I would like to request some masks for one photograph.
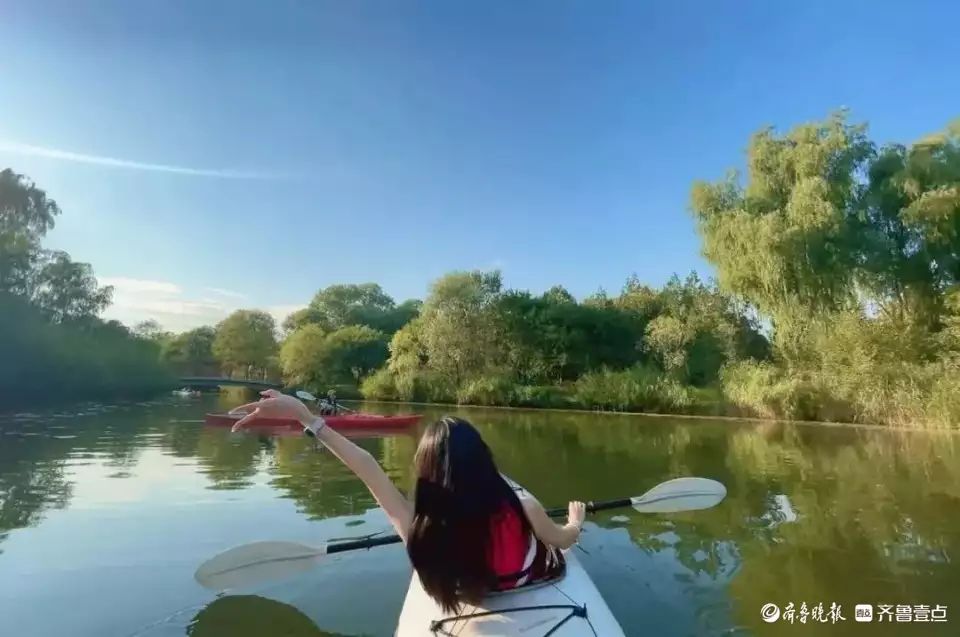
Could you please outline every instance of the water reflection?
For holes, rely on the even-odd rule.
[[[321,631],[310,618],[293,606],[256,595],[241,595],[218,598],[202,609],[193,619],[187,627],[186,634],[191,637],[259,637],[267,635],[281,635],[285,637],[339,637],[333,633]]]
[[[684,474],[718,479],[728,487],[728,500],[714,509],[662,517],[615,510],[595,516],[583,540],[584,562],[629,634],[789,634],[791,626],[763,623],[758,612],[763,603],[842,603],[849,622],[817,626],[817,634],[847,634],[854,603],[955,604],[960,600],[960,572],[952,563],[960,548],[960,454],[956,435],[938,433],[495,410],[461,410],[459,414],[477,423],[504,470],[553,507],[573,498],[598,500],[642,493],[658,482]],[[85,405],[70,411],[0,415],[0,614],[35,625],[37,635],[61,626],[43,608],[90,604],[98,586],[127,587],[137,568],[151,568],[140,590],[130,589],[135,608],[114,611],[113,620],[127,631],[165,614],[174,605],[204,599],[189,579],[197,563],[229,545],[257,539],[316,539],[360,521],[359,534],[375,523],[365,512],[376,503],[336,459],[303,437],[274,437],[261,433],[236,435],[198,423],[204,411],[228,407],[208,399],[105,406]],[[312,634],[332,626],[342,633],[391,634],[407,574],[402,551],[352,556],[269,593],[288,606],[260,597],[255,603],[307,615]],[[401,489],[409,487],[416,432],[357,441],[382,462]],[[174,632],[204,635],[227,626],[218,609],[240,602],[219,600]],[[85,538],[87,550],[46,563],[51,545]],[[351,598],[372,600],[388,610],[372,619],[349,607]],[[74,625],[69,634],[105,634],[94,613],[87,624]],[[949,624],[924,626],[924,635],[949,634]],[[51,587],[68,587],[71,594],[54,603]],[[95,538],[97,528],[107,528],[121,539]],[[36,584],[25,589],[18,583],[28,574]],[[875,634],[897,634],[894,628],[875,627]],[[166,597],[150,589],[163,583]]]

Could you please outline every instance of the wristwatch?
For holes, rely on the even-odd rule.
[[[319,433],[326,425],[325,420],[320,416],[316,416],[310,424],[304,426],[304,433],[311,437],[316,437]]]

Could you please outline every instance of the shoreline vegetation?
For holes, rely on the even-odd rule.
[[[748,141],[744,174],[692,185],[690,208],[716,280],[704,281],[695,272],[653,288],[632,275],[616,295],[602,290],[579,300],[559,284],[540,294],[505,288],[499,272],[452,272],[434,281],[426,299],[398,303],[374,283],[329,285],[278,327],[267,312],[241,309],[217,324],[171,335],[151,320],[130,328],[97,317],[110,301],[110,289],[99,287],[89,265],[72,262],[65,253],[41,250],[40,242],[60,209],[26,178],[7,170],[0,177],[0,303],[20,309],[0,317],[6,340],[0,347],[0,394],[40,400],[50,386],[79,397],[121,395],[167,387],[178,374],[281,379],[287,385],[322,393],[336,385],[342,398],[484,406],[568,409],[955,429],[960,423],[960,121],[909,145],[873,143],[864,125],[852,125],[843,113],[781,133],[763,128]],[[28,383],[33,391],[10,393]]]
[[[348,399],[341,402],[350,402],[392,405],[408,405],[420,407],[506,410],[510,411],[551,412],[559,414],[584,414],[612,416],[663,418],[689,420],[744,422],[755,424],[784,424],[802,426],[847,428],[933,434],[960,435],[960,429],[954,428],[950,429],[925,427],[889,425],[871,423],[861,423],[838,421],[795,420],[780,418],[768,418],[753,416],[692,414],[686,413],[669,413],[630,411],[607,411],[595,409],[587,409],[576,407],[525,407],[494,405],[481,405],[446,403],[410,402],[386,400],[365,399]]]

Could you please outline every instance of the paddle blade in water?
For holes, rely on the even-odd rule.
[[[697,510],[709,508],[714,506],[724,499],[726,492],[725,486],[721,483],[710,479],[694,477],[685,477],[671,480],[658,485],[641,496],[631,499],[632,507],[640,512],[651,513],[662,513]]]
[[[314,567],[316,563],[325,553],[325,549],[292,542],[264,541],[238,546],[221,553],[202,564],[195,573],[195,580],[207,589],[219,591],[244,587],[266,581],[286,578]]]

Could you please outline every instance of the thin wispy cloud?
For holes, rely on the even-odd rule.
[[[174,295],[182,293],[181,287],[171,282],[140,279],[125,277],[98,277],[98,282],[102,285],[106,285],[113,286],[117,292],[122,292],[134,294],[153,294]]]
[[[118,320],[130,326],[148,319],[156,320],[163,328],[177,332],[205,325],[215,325],[235,310],[244,307],[251,309],[259,307],[272,315],[279,325],[292,312],[302,308],[304,304],[282,304],[267,306],[247,303],[247,296],[224,288],[208,287],[201,289],[210,293],[209,297],[192,294],[182,286],[174,282],[118,276],[97,278],[100,284],[114,286],[113,301],[103,314],[105,318]]]
[[[289,179],[289,175],[274,173],[228,169],[210,169],[137,161],[107,156],[82,153],[62,149],[39,146],[6,140],[0,140],[0,152],[89,164],[116,168],[184,175],[188,176],[246,180],[268,180]]]
[[[205,287],[204,290],[205,290],[219,296],[242,299],[242,298],[246,298],[246,295],[242,293],[226,289],[214,287]]]

